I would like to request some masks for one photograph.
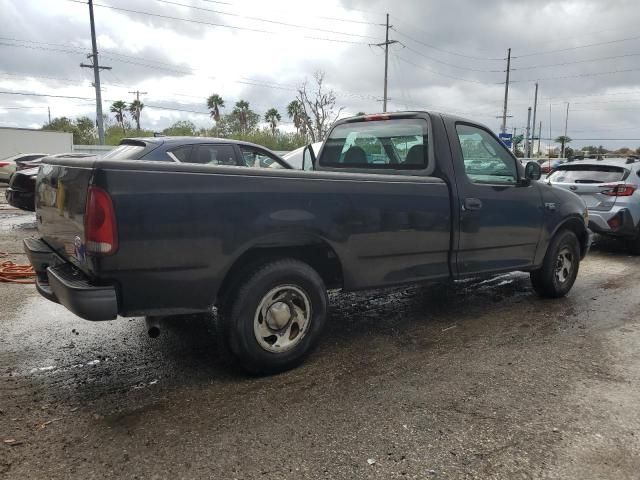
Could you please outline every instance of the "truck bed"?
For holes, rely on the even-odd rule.
[[[449,255],[452,229],[449,187],[443,180],[435,177],[256,169],[156,162],[103,160],[76,160],[72,162],[56,161],[43,168],[38,185],[37,213],[41,238],[61,256],[92,279],[99,272],[100,281],[113,284],[118,292],[120,314],[182,313],[207,310],[214,304],[222,281],[236,259],[255,249],[276,245],[280,248],[294,248],[299,245],[317,245],[327,250],[343,271],[341,288],[353,290],[450,276]],[[111,196],[118,225],[118,251],[108,256],[84,255],[83,235],[86,192],[89,184],[104,188]]]

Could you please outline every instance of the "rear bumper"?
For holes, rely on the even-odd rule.
[[[70,311],[80,317],[91,321],[110,320],[117,318],[118,308],[117,293],[114,285],[94,285],[85,274],[59,257],[46,243],[39,239],[24,239],[25,251],[37,275],[36,288],[41,295],[51,301],[62,304]]]
[[[589,211],[589,228],[594,232],[599,234],[626,237],[634,237],[637,233],[636,228],[637,226],[630,211],[626,207],[615,211],[605,212]]]

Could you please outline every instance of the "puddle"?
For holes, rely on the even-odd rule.
[[[23,230],[36,230],[36,221],[33,214],[23,213],[18,214],[0,214],[0,231]]]

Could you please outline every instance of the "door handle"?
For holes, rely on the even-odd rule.
[[[482,202],[480,199],[476,198],[465,198],[463,204],[463,210],[469,211],[474,210],[480,210],[482,207]]]

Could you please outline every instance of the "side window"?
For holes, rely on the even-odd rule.
[[[277,158],[271,155],[267,152],[253,147],[240,145],[240,148],[245,166],[256,168],[265,168],[282,169],[284,167]]]
[[[199,145],[195,145],[189,161],[190,163],[194,163],[212,165],[218,165],[237,166],[237,164],[234,149],[232,145],[222,144],[203,144]]]
[[[464,162],[465,172],[468,178],[475,183],[500,184],[515,184],[517,180],[517,173],[516,160],[509,154],[498,140],[488,132],[480,128],[468,125],[458,124],[456,128]]]
[[[167,151],[167,155],[174,161],[184,163],[189,162],[189,157],[192,149],[192,145],[185,145],[173,149],[169,151]]]
[[[326,167],[360,168],[370,170],[384,169],[395,170],[429,170],[428,139],[428,123],[421,119],[391,119],[385,120],[350,122],[336,126],[331,132],[325,144],[319,164]]]

